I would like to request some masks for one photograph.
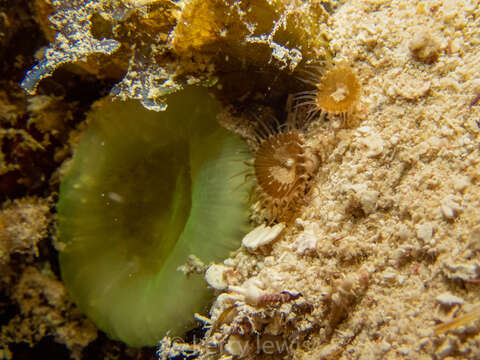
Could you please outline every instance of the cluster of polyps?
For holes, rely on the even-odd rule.
[[[270,221],[292,221],[305,200],[312,186],[312,181],[319,165],[319,160],[314,149],[307,144],[304,133],[306,127],[317,114],[340,114],[345,118],[355,110],[360,96],[360,85],[354,72],[349,68],[342,65],[333,68],[322,76],[320,72],[305,72],[311,77],[303,81],[315,85],[315,89],[295,94],[290,111],[291,115],[286,124],[280,125],[278,121],[268,121],[258,118],[256,131],[257,139],[257,144],[254,162],[254,169],[259,188],[260,201],[266,211]]]

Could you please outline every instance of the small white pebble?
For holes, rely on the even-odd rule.
[[[400,239],[404,241],[408,239],[412,236],[412,234],[409,228],[406,224],[400,224],[398,227],[397,234]]]
[[[455,296],[450,293],[446,292],[441,294],[436,297],[436,301],[443,305],[447,305],[451,306],[456,304],[460,305],[464,305],[464,301],[462,298]]]
[[[262,284],[256,278],[251,278],[246,281],[240,286],[228,286],[228,290],[237,293],[244,296],[245,300],[249,303],[256,304],[261,296],[265,294],[265,291],[261,288]]]
[[[455,213],[453,209],[449,206],[445,204],[443,204],[441,205],[441,209],[443,216],[447,219],[452,219],[455,217]]]
[[[397,280],[399,285],[403,285],[407,279],[408,277],[404,275],[399,275]]]
[[[400,355],[407,356],[409,354],[410,348],[407,346],[402,346],[398,348],[397,351]]]
[[[456,199],[451,196],[447,196],[442,200],[441,205],[441,209],[443,216],[447,219],[451,219],[455,218],[462,209]]]
[[[275,240],[285,227],[285,224],[280,223],[272,227],[267,226],[263,224],[257,227],[246,235],[242,240],[242,244],[249,249],[254,250],[260,247],[268,244]]]
[[[317,244],[320,234],[320,229],[319,225],[313,222],[307,221],[301,221],[300,224],[304,227],[304,231],[299,234],[296,238],[295,242],[289,247],[294,250],[299,254],[303,255],[308,252],[316,249]]]
[[[417,237],[425,242],[430,242],[433,236],[433,227],[431,223],[423,223],[425,224],[420,224],[416,226],[417,233]]]
[[[378,134],[373,134],[369,136],[360,140],[360,144],[367,148],[366,155],[368,157],[375,157],[381,154],[384,150],[384,141],[380,135]]]
[[[459,263],[455,264],[445,264],[445,273],[448,279],[459,279],[464,281],[468,281],[472,279],[476,279],[480,272],[479,265],[475,263]]]
[[[227,259],[225,259],[223,263],[225,264],[223,265],[229,266],[233,266],[231,267],[235,266],[235,264],[233,260],[234,259],[229,258]]]
[[[357,131],[365,135],[366,134],[370,134],[372,132],[372,128],[369,126],[361,126],[357,128]]]
[[[396,280],[397,274],[391,271],[387,270],[382,275],[383,279],[386,281],[392,281]]]
[[[366,215],[368,215],[376,211],[377,207],[377,202],[379,194],[379,192],[374,190],[362,190],[357,193],[362,209]]]
[[[212,264],[207,268],[205,275],[205,279],[208,284],[213,288],[217,290],[223,290],[228,287],[228,283],[225,277],[225,272],[231,268],[220,264]]]
[[[462,192],[470,185],[470,181],[468,177],[464,176],[457,176],[453,178],[453,186],[456,192]]]
[[[386,94],[390,97],[394,97],[396,96],[396,92],[394,87],[395,86],[392,85],[388,86],[385,90]]]

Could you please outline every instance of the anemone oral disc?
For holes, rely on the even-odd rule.
[[[159,113],[146,110],[137,101],[113,102],[102,100],[95,105],[89,115],[89,126],[76,149],[70,166],[61,183],[58,205],[57,235],[60,246],[60,262],[62,277],[75,302],[96,324],[112,338],[119,339],[133,346],[154,345],[167,333],[180,336],[192,325],[193,313],[204,311],[211,298],[211,292],[198,274],[187,277],[176,268],[185,263],[189,254],[194,254],[205,262],[221,260],[237,247],[247,229],[248,189],[242,176],[235,176],[247,168],[242,159],[246,146],[240,138],[220,127],[214,120],[219,106],[204,88],[189,88],[169,96],[167,110]]]

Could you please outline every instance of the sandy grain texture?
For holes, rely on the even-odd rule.
[[[478,314],[461,326],[452,326],[446,331],[436,327],[472,310],[479,301],[480,285],[479,225],[480,221],[479,156],[480,106],[472,103],[480,90],[480,7],[476,1],[393,1],[356,0],[346,2],[330,19],[332,48],[337,63],[348,63],[358,72],[364,91],[358,114],[360,124],[350,128],[334,117],[311,128],[309,142],[319,149],[330,143],[319,172],[312,202],[304,211],[302,218],[262,248],[242,251],[224,263],[230,267],[223,276],[230,281],[230,290],[219,295],[206,322],[210,329],[203,344],[190,349],[205,358],[236,355],[251,358],[277,358],[281,355],[301,359],[477,359],[480,355],[480,324]],[[164,338],[165,353],[186,350]]]

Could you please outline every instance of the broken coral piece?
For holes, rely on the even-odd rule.
[[[285,223],[280,223],[271,227],[264,224],[258,226],[250,232],[243,238],[242,243],[247,249],[253,250],[271,243],[276,240],[279,235],[285,227]]]

